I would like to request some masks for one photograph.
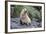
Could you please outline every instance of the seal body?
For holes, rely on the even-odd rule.
[[[25,8],[23,9],[22,10],[20,14],[20,24],[25,25],[30,25],[31,24],[31,20],[28,15],[27,13],[27,9]]]

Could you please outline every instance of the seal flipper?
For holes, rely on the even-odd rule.
[[[23,24],[21,20],[20,19],[20,24],[23,25],[24,25],[24,22]]]

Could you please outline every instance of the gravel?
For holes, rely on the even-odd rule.
[[[42,27],[42,22],[38,23],[40,22],[37,22],[38,19],[33,18],[31,24],[31,25],[26,26],[28,25],[21,25],[20,22],[20,18],[11,18],[11,20],[10,24],[11,22],[10,27],[12,29],[16,29],[27,28],[38,28]]]

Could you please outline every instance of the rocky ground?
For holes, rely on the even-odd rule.
[[[12,29],[16,29],[27,28],[37,28],[42,27],[42,23],[40,22],[41,23],[37,22],[38,19],[33,18],[31,24],[31,25],[26,26],[28,25],[21,25],[20,23],[20,19],[18,18],[11,18],[11,20],[10,24],[11,22],[10,27]]]

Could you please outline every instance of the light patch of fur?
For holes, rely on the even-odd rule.
[[[29,24],[27,23],[31,23],[31,20],[26,12],[26,14],[23,13],[28,10],[25,8],[21,11],[20,16],[20,20],[23,22]],[[24,16],[23,17],[23,15],[24,15]]]

